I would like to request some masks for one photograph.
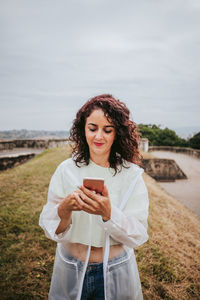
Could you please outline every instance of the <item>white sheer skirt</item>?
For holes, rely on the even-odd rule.
[[[105,300],[143,300],[142,294],[141,285],[134,253],[132,249],[126,247],[123,253],[116,257],[108,260],[106,271],[106,275]],[[85,257],[85,261],[78,259],[68,252],[66,248],[62,244],[58,244],[55,259],[54,266],[49,295],[49,300],[80,300],[84,277],[88,262],[87,261],[87,257]],[[87,251],[89,246],[83,245],[83,252],[87,256]]]

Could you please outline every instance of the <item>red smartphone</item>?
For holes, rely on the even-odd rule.
[[[100,195],[103,191],[104,185],[104,179],[102,178],[86,177],[83,180],[83,186],[84,186],[89,189],[96,192],[96,193],[100,193]]]

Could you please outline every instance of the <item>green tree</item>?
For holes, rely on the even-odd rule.
[[[138,129],[139,127],[139,131],[142,137],[148,138],[148,139],[150,143],[150,145],[157,145],[159,137],[160,127],[154,124],[153,125],[151,124],[139,124]]]
[[[158,126],[154,124],[140,124],[138,125],[141,136],[149,139],[150,145],[155,146],[177,146],[188,147],[188,142],[184,139],[180,138],[176,133],[176,132],[168,128],[161,129],[159,124]]]
[[[189,146],[192,148],[196,149],[200,149],[200,132],[199,132],[196,134],[191,138],[190,138],[188,142],[189,142]]]
[[[168,129],[170,128],[166,128],[160,131],[158,145],[171,146],[179,146],[180,144],[180,139],[175,132],[175,131]]]

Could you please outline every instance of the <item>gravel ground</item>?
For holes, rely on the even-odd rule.
[[[176,162],[186,175],[188,179],[177,180],[174,182],[159,182],[160,185],[170,194],[180,201],[190,209],[198,216],[200,217],[200,159],[194,158],[191,156],[185,154],[166,151],[154,151],[150,153],[159,158],[165,158],[174,159]]]

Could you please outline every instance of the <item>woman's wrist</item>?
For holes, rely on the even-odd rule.
[[[61,220],[56,230],[56,234],[59,234],[65,232],[69,225],[70,225],[71,221],[71,219],[69,220],[70,219],[66,220],[62,219]]]
[[[70,211],[69,210],[66,214],[66,210],[63,214],[62,206],[61,205],[61,209],[59,205],[58,210],[58,215],[60,218],[61,219],[56,231],[56,235],[57,234],[64,232],[67,228],[71,222],[71,220],[72,212]]]
[[[71,216],[72,212],[72,210],[67,209],[66,204],[64,201],[63,202],[62,201],[58,207],[58,215],[62,221],[62,219],[67,219]]]
[[[111,212],[110,211],[108,215],[103,215],[101,216],[103,221],[106,222],[110,220],[111,216]]]
[[[102,215],[102,218],[104,222],[106,222],[110,220],[111,216],[111,207],[110,202],[106,210],[104,215]]]

